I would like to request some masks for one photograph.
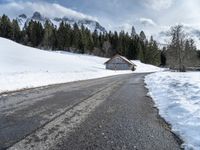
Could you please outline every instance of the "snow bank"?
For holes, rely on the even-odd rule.
[[[160,115],[165,118],[167,122],[169,122],[172,126],[172,130],[181,137],[184,141],[183,147],[187,150],[200,150],[200,72],[179,73],[171,72],[159,72],[161,73],[156,73],[146,76],[145,81],[149,90],[149,94],[154,100],[156,105],[159,109]]]
[[[139,60],[135,60],[137,61],[132,61],[136,66],[136,71],[135,69],[134,73],[145,73],[156,72],[165,71],[163,70],[165,69],[161,68],[148,64],[141,63]]]
[[[21,45],[9,40],[0,37],[0,92],[11,91],[26,88],[36,87],[41,86],[53,84],[62,83],[80,80],[91,79],[120,74],[133,73],[132,71],[116,71],[106,70],[104,64],[108,59],[104,58],[86,55],[75,54],[66,52],[55,52],[45,51]],[[136,72],[145,72],[145,70],[149,71],[150,70],[149,66],[136,61],[135,64],[139,64]],[[141,68],[147,68],[143,70]],[[154,69],[150,72],[155,71]]]

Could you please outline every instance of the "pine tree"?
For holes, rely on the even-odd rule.
[[[128,40],[130,40],[128,32],[124,35],[123,42],[124,56],[129,58],[129,49],[130,41]]]
[[[73,48],[80,49],[78,48],[82,47],[81,31],[80,31],[78,26],[76,22],[73,27],[73,29],[72,33],[73,31],[72,36],[72,47],[75,47]]]
[[[133,45],[133,51],[132,49],[134,56],[133,54],[133,59],[137,60],[138,58],[139,60],[139,54],[141,50],[140,40],[138,35],[137,35],[132,39]]]
[[[127,58],[133,60],[134,58],[134,45],[133,40],[129,39],[128,49],[127,54]]]
[[[88,40],[85,27],[83,25],[82,23],[80,33],[81,37],[80,38],[79,45],[78,50],[79,48],[79,53],[84,54],[87,50]]]
[[[115,30],[113,37],[113,41],[111,43],[114,50],[118,49],[117,48],[118,43],[119,39],[118,34]]]
[[[12,24],[9,18],[5,15],[4,14],[1,18],[0,25],[0,36],[2,37],[11,39],[12,37]]]
[[[42,42],[44,35],[44,30],[42,24],[40,22],[36,22],[35,25],[36,35],[37,39],[36,42],[36,46],[38,46],[42,44]]]
[[[141,30],[140,34],[140,38],[143,42],[144,41],[146,40],[146,36],[143,30],[142,32]]]
[[[135,30],[134,26],[132,26],[131,37],[134,38],[137,34]]]
[[[160,55],[160,62],[161,62],[160,66],[164,66],[162,67],[166,66],[166,47],[163,47],[163,48]]]
[[[125,55],[124,42],[124,38],[125,34],[124,31],[121,31],[119,34],[119,38],[117,48],[118,53],[121,55]]]
[[[92,36],[92,35],[89,29],[86,29],[85,33],[86,32],[87,43],[86,47],[87,51],[88,49],[90,54],[91,54],[93,49],[94,49],[94,42]]]
[[[144,62],[144,55],[143,51],[140,40],[139,40],[137,44],[138,55],[138,59],[142,62]]]
[[[27,44],[34,47],[38,47],[42,42],[42,41],[44,34],[43,28],[41,23],[36,21],[31,20],[28,25],[26,29],[27,34],[29,43]]]
[[[62,21],[59,27],[56,36],[57,34],[56,38],[57,36],[58,48],[61,50],[68,50],[72,44],[73,36],[72,30],[70,25],[67,24]]]
[[[65,46],[65,40],[64,35],[63,37],[65,25],[63,21],[60,23],[60,25],[58,29],[57,33],[56,37],[57,35],[58,45],[58,49],[63,50],[64,50]]]
[[[42,45],[47,49],[53,49],[55,46],[56,38],[55,34],[55,30],[53,24],[52,24],[48,21],[46,21],[44,27],[44,32],[43,43]]]
[[[14,19],[12,22],[12,38],[11,39],[17,42],[21,41],[21,34],[22,36],[19,25],[18,24],[17,20]]]
[[[92,35],[95,47],[99,48],[100,46],[100,44],[98,36],[98,32],[95,28],[95,30]]]
[[[156,41],[155,42],[152,35],[150,38],[150,40],[147,47],[146,52],[146,61],[145,59],[146,63],[147,63],[155,65],[159,65],[160,63],[160,52],[158,47]]]

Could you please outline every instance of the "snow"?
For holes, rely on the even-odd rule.
[[[162,68],[161,68],[148,64],[141,63],[139,60],[135,60],[137,61],[132,61],[136,66],[136,71],[135,69],[134,73],[145,73],[160,72],[166,70]]]
[[[46,51],[21,45],[9,40],[0,37],[0,93],[10,91],[18,90],[20,89],[36,87],[48,85],[75,81],[82,80],[91,79],[109,76],[116,75],[120,74],[133,73],[132,71],[116,71],[106,70],[104,64],[108,59],[99,57],[86,55],[76,54],[65,52],[59,52]],[[138,61],[134,61],[135,64],[138,64],[136,72],[148,72],[153,71],[159,70],[159,68],[151,66],[153,68],[149,68],[149,65],[142,64]],[[147,69],[142,69],[144,67]],[[152,70],[150,69],[155,68]]]
[[[154,73],[146,76],[145,81],[149,90],[149,94],[153,99],[155,101],[155,105],[159,108],[159,112],[161,116],[165,118],[165,120],[171,124],[173,132],[180,136],[184,142],[182,147],[187,150],[200,150],[200,72],[189,72],[185,73],[171,72],[160,72],[158,73]]]
[[[17,20],[20,28],[22,31],[25,26],[26,20],[27,19],[20,17],[18,17]]]

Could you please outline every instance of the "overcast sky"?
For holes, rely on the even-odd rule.
[[[133,24],[138,32],[145,30],[146,34],[155,36],[161,31],[169,29],[169,25],[170,26],[181,23],[185,25],[189,28],[192,27],[196,29],[200,29],[200,0],[25,0],[0,0],[0,13],[3,14],[4,13],[10,16],[15,17],[21,13],[25,13],[29,15],[34,11],[38,11],[45,15],[52,16],[50,17],[58,16],[71,15],[77,17],[83,17],[98,20],[106,29],[111,30],[118,30],[122,29],[126,31],[130,31]]]

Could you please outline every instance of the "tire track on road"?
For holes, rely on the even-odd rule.
[[[48,149],[56,144],[63,136],[67,136],[68,133],[73,131],[79,124],[81,124],[94,109],[106,100],[109,95],[118,87],[122,84],[122,81],[115,81],[95,92],[86,98],[78,102],[67,108],[61,113],[57,115],[32,132],[28,134],[23,138],[16,142],[13,146],[8,149],[10,150],[36,149]]]

